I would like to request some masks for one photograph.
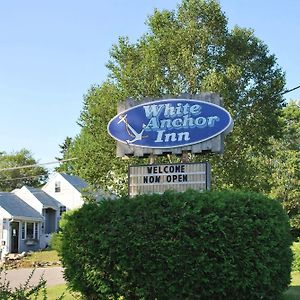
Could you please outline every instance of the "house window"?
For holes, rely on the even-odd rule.
[[[38,239],[38,223],[34,223],[34,238],[37,239]]]
[[[36,223],[29,223],[28,221],[26,231],[26,238],[29,239],[34,239],[34,224]]]
[[[22,240],[29,239],[38,239],[39,237],[38,227],[38,223],[34,222],[22,222],[21,227],[21,238]]]
[[[44,233],[45,233],[45,209],[42,209],[42,215],[44,218],[43,217],[43,222],[41,224],[41,232]]]
[[[25,232],[26,228],[25,230],[26,226],[25,222],[22,222],[21,225],[21,239],[24,240],[26,236]]]
[[[61,182],[60,181],[56,181],[55,184],[55,192],[60,192],[61,190]]]
[[[66,213],[66,206],[60,206],[60,217],[65,211]]]

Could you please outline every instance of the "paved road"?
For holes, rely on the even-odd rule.
[[[38,283],[42,275],[47,282],[47,286],[51,286],[64,283],[65,282],[63,276],[63,268],[61,267],[51,267],[47,268],[36,268],[30,281],[30,285],[34,285]],[[6,278],[10,283],[10,287],[14,288],[20,286],[20,284],[24,284],[28,278],[33,269],[31,268],[20,268],[22,269],[9,270],[8,269]],[[2,272],[1,276],[1,280],[3,283],[4,277],[3,279],[4,276]]]

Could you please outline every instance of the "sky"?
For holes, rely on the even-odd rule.
[[[34,158],[41,164],[55,161],[55,157],[59,156],[59,144],[62,144],[66,137],[75,137],[80,131],[77,121],[83,106],[83,98],[92,85],[101,83],[107,79],[108,72],[106,65],[109,59],[109,51],[113,44],[117,43],[120,36],[128,36],[131,42],[135,42],[147,29],[145,22],[148,16],[152,14],[154,9],[175,9],[180,2],[175,0],[112,0],[108,1],[94,0],[53,0],[49,1],[31,0],[0,0],[0,150],[9,153],[18,151],[25,148],[31,151]],[[299,40],[300,26],[300,0],[220,0],[221,7],[228,19],[229,30],[235,25],[253,29],[256,36],[266,43],[271,53],[277,57],[278,64],[286,74],[286,90],[300,85],[300,44]],[[300,100],[300,89],[285,95],[286,100]]]

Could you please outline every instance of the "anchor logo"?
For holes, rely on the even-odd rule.
[[[135,142],[135,141],[139,141],[149,136],[143,136],[143,133],[147,126],[143,123],[141,132],[137,132],[128,122],[127,118],[127,114],[124,115],[120,115],[119,118],[120,119],[118,123],[116,124],[121,124],[119,123],[124,122],[126,127],[127,132],[129,136],[133,137],[133,139],[131,140],[127,139],[126,142],[129,144],[131,144]]]

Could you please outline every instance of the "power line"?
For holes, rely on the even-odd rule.
[[[54,164],[70,161],[77,160],[77,158],[69,158],[71,159],[66,159],[57,161],[42,163],[34,164],[30,165],[26,165],[13,167],[0,169],[0,173],[2,171],[14,170],[26,168],[32,168],[40,166]]]
[[[300,84],[299,86],[297,86],[291,89],[283,91],[280,95],[283,95],[293,91],[300,88]]]

